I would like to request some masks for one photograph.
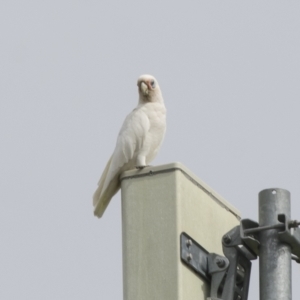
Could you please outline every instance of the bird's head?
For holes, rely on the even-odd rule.
[[[139,90],[140,102],[144,103],[147,102],[163,102],[161,92],[157,81],[153,76],[149,75],[143,75],[138,78],[138,80],[137,84]]]

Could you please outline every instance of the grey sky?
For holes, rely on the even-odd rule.
[[[0,256],[0,299],[35,299],[122,299],[122,270],[120,192],[112,201],[102,219],[93,218],[92,195],[102,171],[114,148],[118,132],[125,117],[137,104],[136,80],[140,74],[149,73],[157,78],[162,90],[168,112],[166,137],[161,150],[153,165],[180,161],[241,211],[242,217],[257,220],[257,195],[260,190],[273,187],[287,188],[292,194],[292,217],[300,219],[300,158],[300,122],[299,117],[300,101],[300,3],[296,1],[171,1],[15,1],[1,0],[0,5],[0,134],[1,138],[0,175],[0,235],[1,239]],[[254,261],[249,300],[258,298],[258,262]],[[300,293],[300,266],[293,263],[293,297],[298,300]]]

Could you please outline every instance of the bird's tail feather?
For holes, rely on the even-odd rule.
[[[106,165],[106,166],[98,183],[98,187],[93,196],[93,204],[95,207],[100,198],[104,183],[107,178],[107,174],[109,170],[112,158],[112,155]]]
[[[112,159],[112,157],[111,157],[108,162],[98,183],[98,187],[93,196],[94,214],[100,218],[103,214],[111,199],[118,191],[120,188],[119,178],[119,173],[117,174],[112,178],[108,178],[109,171]]]
[[[99,186],[94,195],[94,202],[97,198],[97,202],[95,206],[94,213],[97,217],[101,218],[109,203],[113,196],[117,193],[120,188],[119,173],[115,175],[115,176],[110,182],[108,186],[102,191]]]

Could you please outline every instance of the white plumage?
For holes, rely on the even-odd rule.
[[[93,196],[93,203],[95,208],[94,213],[98,218],[102,216],[112,197],[117,193],[120,188],[120,183],[119,176],[123,171],[135,168],[143,168],[149,164],[155,157],[160,147],[164,137],[166,128],[166,111],[162,95],[157,81],[152,75],[143,75],[138,78],[139,102],[136,108],[127,116],[119,133],[115,149],[105,168],[101,177],[98,183],[98,187]]]

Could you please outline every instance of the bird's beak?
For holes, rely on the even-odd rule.
[[[141,84],[141,90],[144,95],[148,95],[149,94],[149,90],[147,85],[143,82]]]

